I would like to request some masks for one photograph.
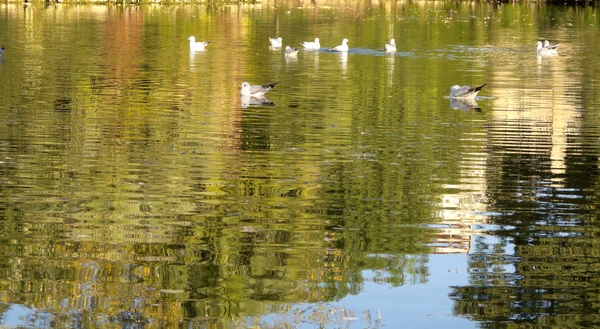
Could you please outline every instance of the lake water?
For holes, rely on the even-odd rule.
[[[437,328],[585,328],[600,325],[600,229],[599,220],[600,188],[600,17],[596,7],[442,2],[288,2],[230,5],[59,5],[0,3],[0,46],[6,46],[0,65],[0,326],[48,328]],[[238,97],[242,81],[258,84],[280,81],[267,95],[272,105],[248,105]],[[296,58],[285,58],[281,49],[269,49],[268,37],[282,36],[284,46],[321,38],[321,51],[301,51]],[[477,86],[487,82],[474,104],[447,99],[452,84]],[[558,56],[536,57],[536,40],[561,42]],[[212,41],[205,52],[189,52],[188,36]],[[385,54],[382,45],[393,36],[399,44],[397,53]],[[326,51],[348,37],[348,55]]]

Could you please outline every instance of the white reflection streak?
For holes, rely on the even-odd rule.
[[[298,62],[298,58],[295,56],[286,56],[285,59],[286,65],[292,64],[296,64]]]
[[[487,208],[485,194],[485,179],[473,179],[472,175],[482,175],[484,166],[481,166],[481,172],[469,172],[465,170],[463,180],[471,180],[472,182],[468,184],[454,185],[445,185],[444,188],[450,189],[454,189],[458,188],[463,190],[456,193],[441,194],[442,201],[439,205],[439,216],[444,227],[438,231],[434,242],[435,248],[435,253],[468,253],[471,248],[471,236],[476,233],[474,227],[489,221],[489,216],[485,214]]]
[[[345,75],[347,72],[347,68],[348,52],[340,52],[340,62],[341,60],[342,73]]]
[[[475,110],[480,110],[480,108],[476,100],[474,99],[460,99],[450,98],[450,108],[455,109],[464,110],[462,111]]]
[[[195,60],[195,51],[191,50],[189,54],[189,66],[190,72],[196,72],[194,58]]]
[[[395,59],[395,53],[386,53],[386,55],[385,55],[388,66],[389,75],[388,76],[388,86],[392,86],[393,84],[394,71],[395,65],[394,67]]]
[[[294,64],[298,62],[298,58],[297,51],[296,53],[284,54],[285,61],[286,65],[289,64]]]
[[[306,56],[311,56],[312,54],[314,65],[315,72],[319,70],[319,60],[320,52],[318,51],[310,51],[311,50],[303,52],[306,53]]]
[[[565,164],[567,139],[566,132],[569,124],[575,121],[574,115],[569,104],[561,104],[562,97],[557,97],[554,87],[551,91],[550,99],[552,100],[549,105],[552,110],[552,145],[550,159],[551,157],[551,171],[554,176],[560,176],[564,175],[566,166]],[[560,87],[558,89],[560,96],[564,96],[565,90]]]
[[[563,181],[561,177],[565,174],[566,163],[565,165],[567,138],[567,130],[569,125],[576,121],[572,109],[573,104],[564,98],[566,91],[562,83],[557,83],[554,88],[544,90],[538,100],[542,104],[541,108],[546,109],[546,115],[551,118],[552,130],[550,155],[551,167],[551,171],[554,177],[553,182]],[[552,66],[560,64],[552,61],[552,65],[544,70],[538,64],[538,72],[540,79],[547,79],[559,82],[564,81],[564,77],[552,70]],[[544,121],[543,117],[540,121]]]
[[[469,156],[461,160],[460,178],[457,184],[445,184],[441,186],[449,192],[440,194],[441,201],[438,205],[440,221],[445,227],[436,234],[435,253],[470,253],[472,236],[477,233],[474,228],[489,221],[489,216],[487,212],[489,202],[486,197],[487,185],[486,175],[487,159],[484,148],[485,143],[477,143],[473,145],[481,145],[472,149]],[[482,138],[480,135],[464,136],[474,141]]]
[[[197,55],[200,56],[204,56],[207,52],[206,50],[200,51],[195,51],[191,50],[189,54],[189,60],[190,72],[196,72],[196,64],[195,60]]]
[[[248,96],[240,96],[240,101],[241,107],[245,109],[246,108],[253,106],[270,106],[274,105],[269,99],[263,96],[258,97]]]

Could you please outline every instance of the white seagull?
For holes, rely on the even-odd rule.
[[[191,36],[187,39],[190,40],[190,50],[193,51],[200,51],[205,50],[206,46],[212,41],[202,42],[196,42],[194,36]]]
[[[240,95],[242,96],[263,97],[265,93],[266,93],[274,87],[278,82],[268,84],[264,85],[251,85],[247,82],[243,82],[241,86]]]
[[[544,48],[541,41],[537,41],[537,51],[536,49],[537,55],[548,56],[552,55],[556,55],[557,53],[556,51],[549,48]]]
[[[305,42],[301,42],[300,44],[304,46],[305,49],[320,49],[320,39],[317,37],[314,42],[309,42],[311,41]]]
[[[388,52],[396,52],[396,45],[395,40],[393,37],[390,41],[389,45],[386,40],[385,47],[385,51]]]
[[[551,50],[555,53],[556,53],[558,48],[560,45],[560,43],[554,44],[549,44],[551,43],[547,40],[545,40],[544,43],[544,48],[550,49]]]
[[[330,51],[347,52],[349,49],[348,44],[347,46],[348,40],[347,38],[344,38],[342,42],[342,45],[340,45],[330,49]]]
[[[297,48],[293,48],[287,45],[284,51],[285,56],[296,56],[298,54],[298,50]]]
[[[455,85],[450,88],[450,98],[459,99],[474,99],[476,96],[486,84],[484,84],[479,86],[472,88],[469,86],[463,86]]]
[[[271,47],[282,47],[282,37],[273,38],[269,37],[269,42],[270,40]]]

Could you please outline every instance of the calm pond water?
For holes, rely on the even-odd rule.
[[[588,327],[600,325],[600,227],[598,223],[600,187],[600,19],[597,8],[517,4],[503,5],[447,2],[373,3],[355,2],[301,2],[230,5],[174,5],[152,6],[0,4],[0,46],[6,46],[0,65],[0,326],[55,328],[347,328],[506,328]],[[258,84],[280,81],[267,95],[273,105],[249,106],[238,97],[242,81]],[[269,49],[268,37],[282,36],[284,46],[321,37],[322,51],[301,51],[296,58],[285,58],[281,49]],[[450,85],[476,85],[487,83],[475,105],[448,100]],[[556,57],[536,57],[536,40],[563,42]],[[188,36],[212,41],[207,51],[189,53]],[[330,53],[325,49],[340,44],[343,38],[349,38],[349,54]],[[399,52],[386,55],[382,45],[395,36]]]

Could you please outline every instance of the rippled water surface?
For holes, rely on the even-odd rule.
[[[6,49],[0,61],[0,325],[48,328],[355,328],[588,327],[600,325],[600,229],[597,225],[600,187],[600,17],[595,7],[424,2],[367,4],[359,1],[343,3],[265,2],[253,5],[171,5],[153,6],[0,4],[0,45]],[[268,38],[280,35],[288,46],[320,37],[323,49],[285,58],[281,49],[269,48]],[[280,82],[267,94],[270,104],[252,105],[239,98],[241,81],[257,84]],[[488,83],[474,103],[448,100],[451,85],[476,85]],[[536,57],[536,40],[562,41],[558,56]],[[205,52],[190,52],[187,37],[212,41]],[[345,38],[350,39],[347,55],[326,51]],[[382,44],[395,36],[398,53],[384,53]]]

